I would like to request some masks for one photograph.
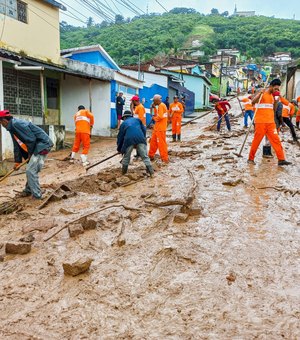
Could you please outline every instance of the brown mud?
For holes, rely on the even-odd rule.
[[[257,165],[248,165],[246,161],[253,134],[249,136],[242,158],[236,158],[232,153],[238,151],[245,134],[242,128],[242,118],[234,119],[233,132],[229,135],[225,129],[219,134],[206,128],[213,125],[215,118],[212,114],[182,128],[182,143],[170,143],[170,163],[166,166],[155,160],[155,178],[149,178],[142,163],[133,161],[126,176],[121,175],[120,157],[116,157],[86,172],[79,163],[72,164],[56,160],[65,158],[67,151],[50,154],[41,176],[41,183],[46,197],[62,184],[67,185],[76,195],[51,201],[43,208],[38,210],[41,203],[27,198],[15,198],[16,192],[22,190],[25,181],[24,174],[11,177],[0,185],[0,203],[13,202],[19,210],[0,216],[0,339],[280,339],[300,339],[300,290],[299,286],[300,230],[299,194],[300,190],[299,146],[288,143],[291,138],[288,131],[284,131],[283,144],[288,158],[295,165],[279,169],[276,158],[264,160],[260,150],[256,157]],[[115,153],[115,139],[94,139],[90,156],[92,163]],[[86,230],[76,237],[70,237],[67,226],[76,224],[83,215],[89,215],[96,222],[96,230]],[[32,244],[31,252],[25,255],[4,255],[2,244],[21,240]],[[75,277],[64,274],[63,263],[71,263],[84,258],[90,259],[90,270]],[[240,115],[239,105],[234,100],[232,112],[236,116]]]

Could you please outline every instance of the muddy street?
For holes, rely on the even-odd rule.
[[[0,339],[280,339],[300,339],[300,260],[300,217],[299,206],[300,188],[299,145],[292,144],[289,131],[285,130],[282,137],[287,159],[294,164],[285,168],[277,167],[277,159],[263,159],[261,150],[256,154],[257,165],[246,164],[253,133],[249,136],[242,158],[236,157],[245,135],[238,101],[232,100],[233,130],[229,135],[223,125],[220,135],[212,127],[216,121],[215,112],[183,127],[181,143],[169,143],[170,162],[166,167],[158,159],[154,162],[155,176],[149,179],[142,162],[132,161],[127,175],[122,177],[119,155],[87,172],[79,163],[71,164],[60,160],[68,154],[68,150],[51,153],[41,174],[41,183],[46,197],[63,184],[68,188],[59,190],[56,196],[39,209],[42,202],[14,196],[23,189],[25,174],[10,177],[0,185],[0,203],[15,201],[12,213],[0,215]],[[92,139],[91,163],[115,153],[115,138],[98,139]],[[25,238],[31,245],[31,251],[26,254],[4,254],[5,242],[13,243]],[[89,260],[90,270],[75,276],[65,274],[63,264]]]

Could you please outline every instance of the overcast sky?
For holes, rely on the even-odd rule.
[[[274,16],[278,18],[285,18],[292,19],[294,15],[296,19],[300,20],[300,11],[299,0],[290,0],[286,1],[276,0],[271,1],[257,0],[238,0],[234,1],[230,0],[210,0],[206,1],[198,0],[159,0],[162,6],[168,10],[170,10],[175,7],[189,7],[194,8],[201,13],[208,14],[212,8],[217,8],[221,12],[228,11],[231,15],[234,10],[234,4],[236,4],[238,11],[245,11],[254,10],[257,15]],[[77,17],[85,22],[87,17],[92,16],[97,24],[102,20],[96,16],[90,11],[86,9],[80,4],[81,0],[57,0],[64,4],[69,10],[65,13]],[[129,0],[143,11],[147,12],[147,3],[149,12],[158,12],[163,13],[164,9],[158,4],[156,0]],[[135,14],[118,3],[118,1],[108,0],[102,0],[102,2],[108,4],[116,11],[116,6],[124,17],[133,17]],[[84,24],[78,20],[75,20],[67,16],[62,12],[60,19],[78,27]]]

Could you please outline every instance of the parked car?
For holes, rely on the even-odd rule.
[[[215,103],[220,100],[220,96],[219,98],[217,95],[210,93],[209,96],[209,100],[211,103]]]

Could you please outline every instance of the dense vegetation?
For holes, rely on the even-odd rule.
[[[176,54],[182,47],[189,47],[191,40],[196,39],[200,40],[203,44],[202,48],[207,56],[215,53],[218,48],[237,48],[248,58],[253,58],[257,60],[276,51],[290,51],[293,58],[300,57],[300,40],[299,36],[300,26],[300,21],[257,16],[247,18],[228,16],[228,11],[220,14],[214,8],[211,14],[206,16],[191,9],[174,9],[168,13],[162,14],[152,14],[125,20],[122,16],[117,16],[114,24],[107,23],[95,24],[91,21],[87,23],[87,27],[78,27],[70,26],[65,22],[61,22],[61,49],[96,44],[101,44],[114,59],[120,64],[137,63],[139,52],[144,60],[149,60],[160,52]]]

